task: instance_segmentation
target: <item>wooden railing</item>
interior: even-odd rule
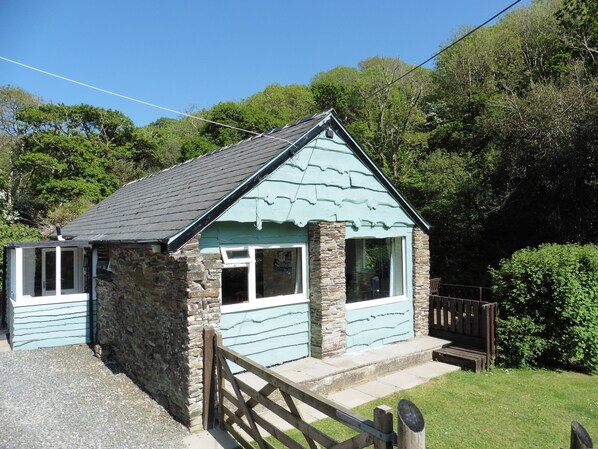
[[[482,348],[486,353],[486,364],[488,368],[496,355],[497,337],[496,333],[497,303],[451,297],[446,296],[430,295],[429,312],[429,329],[430,335],[447,339],[475,347]]]
[[[477,286],[454,284],[449,284],[441,282],[439,278],[436,278],[438,281],[437,295],[466,299],[490,302],[493,300],[492,292],[490,288]],[[434,294],[432,288],[431,289],[431,294]],[[431,280],[431,286],[433,281]]]
[[[398,439],[393,429],[393,414],[391,408],[383,405],[376,407],[373,411],[373,421],[359,415],[299,386],[271,370],[256,363],[223,345],[219,334],[212,329],[207,329],[204,334],[204,428],[209,429],[217,424],[229,433],[246,449],[254,449],[250,440],[255,441],[260,449],[272,449],[276,447],[270,442],[268,437],[273,438],[289,449],[316,449],[321,446],[330,449],[360,449],[372,445],[380,449],[391,449]],[[300,404],[304,404],[331,418],[354,431],[355,435],[343,441],[338,441],[310,424],[302,417]],[[258,390],[252,387],[237,374],[233,374],[229,363],[234,363],[266,382],[265,386]],[[275,425],[268,412],[282,419],[290,426],[300,431],[303,437],[300,442],[292,438]],[[282,399],[280,403],[273,399],[274,394],[280,395]]]

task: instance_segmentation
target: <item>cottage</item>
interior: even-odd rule
[[[127,185],[63,228],[61,240],[36,244],[13,244],[7,247],[8,273],[6,281],[9,333],[13,349],[89,342],[110,347],[117,358],[153,397],[190,428],[201,427],[202,387],[202,330],[209,325],[220,328],[225,344],[263,364],[274,365],[308,356],[321,358],[409,339],[427,332],[427,305],[429,282],[428,225],[394,187],[345,129],[333,111],[327,111],[188,161]]]

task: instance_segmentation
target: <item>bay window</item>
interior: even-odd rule
[[[346,239],[345,258],[345,275],[347,304],[379,299],[403,297],[405,293],[404,270],[404,238],[385,238],[379,239],[373,238],[361,239]]]

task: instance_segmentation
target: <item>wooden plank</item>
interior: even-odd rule
[[[393,430],[393,419],[392,408],[384,405],[380,405],[374,409],[374,426],[379,430],[384,433],[391,433]],[[373,442],[375,449],[393,449],[393,442],[386,442],[376,438]]]
[[[468,335],[472,335],[472,331],[471,326],[472,322],[471,311],[471,305],[470,301],[464,301],[466,300],[463,301],[464,305],[464,312],[465,330],[465,334]]]
[[[456,328],[456,321],[457,323],[456,314],[456,304],[455,300],[451,300],[450,303],[450,314],[451,318],[450,329],[451,332],[454,332]]]
[[[214,413],[214,399],[213,378],[214,368],[213,364],[214,354],[214,348],[215,328],[209,327],[204,329],[203,336],[204,350],[203,359],[204,363],[203,374],[204,391],[203,398],[203,428],[207,430],[214,427],[213,415]]]
[[[365,447],[369,446],[373,444],[373,436],[365,432],[364,432],[355,436],[350,439],[338,444],[333,446],[328,449],[361,449]]]
[[[455,299],[456,309],[456,332],[460,334],[463,333],[464,329],[463,324],[463,302],[461,301],[456,301]]]
[[[270,384],[266,384],[263,388],[259,390],[260,393],[267,397],[273,392],[277,390],[274,386]],[[246,401],[246,404],[248,408],[252,409],[259,404],[259,402],[252,398],[248,401]],[[238,409],[236,413],[237,416],[242,417],[244,414],[242,410]]]
[[[238,380],[232,374],[221,352],[219,350],[218,356],[221,360],[222,367],[234,390],[238,400],[240,408],[242,408],[250,425],[252,432],[249,433],[259,445],[261,449],[268,449],[265,441],[262,437],[253,419],[253,416],[250,409],[248,409],[238,385],[237,384]]]
[[[449,298],[444,298],[442,299],[443,319],[442,326],[443,330],[448,330],[448,316],[449,302]]]
[[[267,397],[263,397],[256,391],[240,380],[238,380],[240,388],[251,397],[257,400],[262,405],[303,433],[320,444],[328,448],[338,443],[337,441],[312,426],[301,419],[297,418],[284,408]],[[236,405],[238,400],[227,391],[223,392],[227,399]]]
[[[289,394],[285,392],[281,392],[282,395],[285,402],[289,408],[289,411],[300,420],[303,420],[302,416],[299,410],[296,406],[292,398]],[[315,443],[312,439],[305,435],[304,436],[307,442],[311,449],[318,449]]]
[[[441,318],[442,310],[442,300],[441,298],[437,298],[436,311],[436,326],[437,328],[441,328],[442,324]]]
[[[472,305],[473,323],[473,330],[472,335],[475,336],[481,336],[480,327],[480,319],[481,307],[480,303],[473,303]]]
[[[216,357],[215,361],[216,365],[216,372],[218,384],[217,390],[218,400],[218,410],[219,412],[218,421],[220,424],[224,423],[224,413],[223,409],[224,399],[224,374],[220,357]],[[218,347],[222,345],[222,337],[220,332],[217,332],[214,340],[215,346],[214,350],[217,356]]]
[[[282,431],[276,427],[259,415],[255,415],[255,422],[259,425],[267,432],[274,437],[288,448],[291,449],[305,449],[301,444],[291,438]],[[228,409],[227,409],[225,413],[228,417],[227,424],[235,423],[238,426],[245,432],[251,436],[251,428],[235,413]],[[273,445],[266,441],[265,442],[268,448],[273,448]]]
[[[244,449],[255,449],[250,442],[249,442],[239,433],[237,431],[231,424],[224,421],[221,424],[225,430],[239,443],[243,446]]]

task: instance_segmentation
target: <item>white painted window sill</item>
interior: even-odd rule
[[[353,310],[366,308],[379,306],[396,303],[404,302],[409,300],[408,296],[403,295],[397,296],[362,301],[358,302],[348,303],[346,305],[346,310]]]
[[[305,295],[301,294],[302,295],[296,295],[282,296],[267,298],[260,298],[250,302],[239,303],[237,304],[223,305],[221,310],[222,314],[232,313],[236,312],[257,310],[262,309],[295,304],[307,303],[309,302]]]
[[[43,296],[39,297],[25,296],[21,297],[16,300],[12,298],[10,299],[13,307],[18,307],[31,306],[56,304],[87,301],[90,296],[86,293],[79,293],[77,294],[68,294],[57,296]]]

